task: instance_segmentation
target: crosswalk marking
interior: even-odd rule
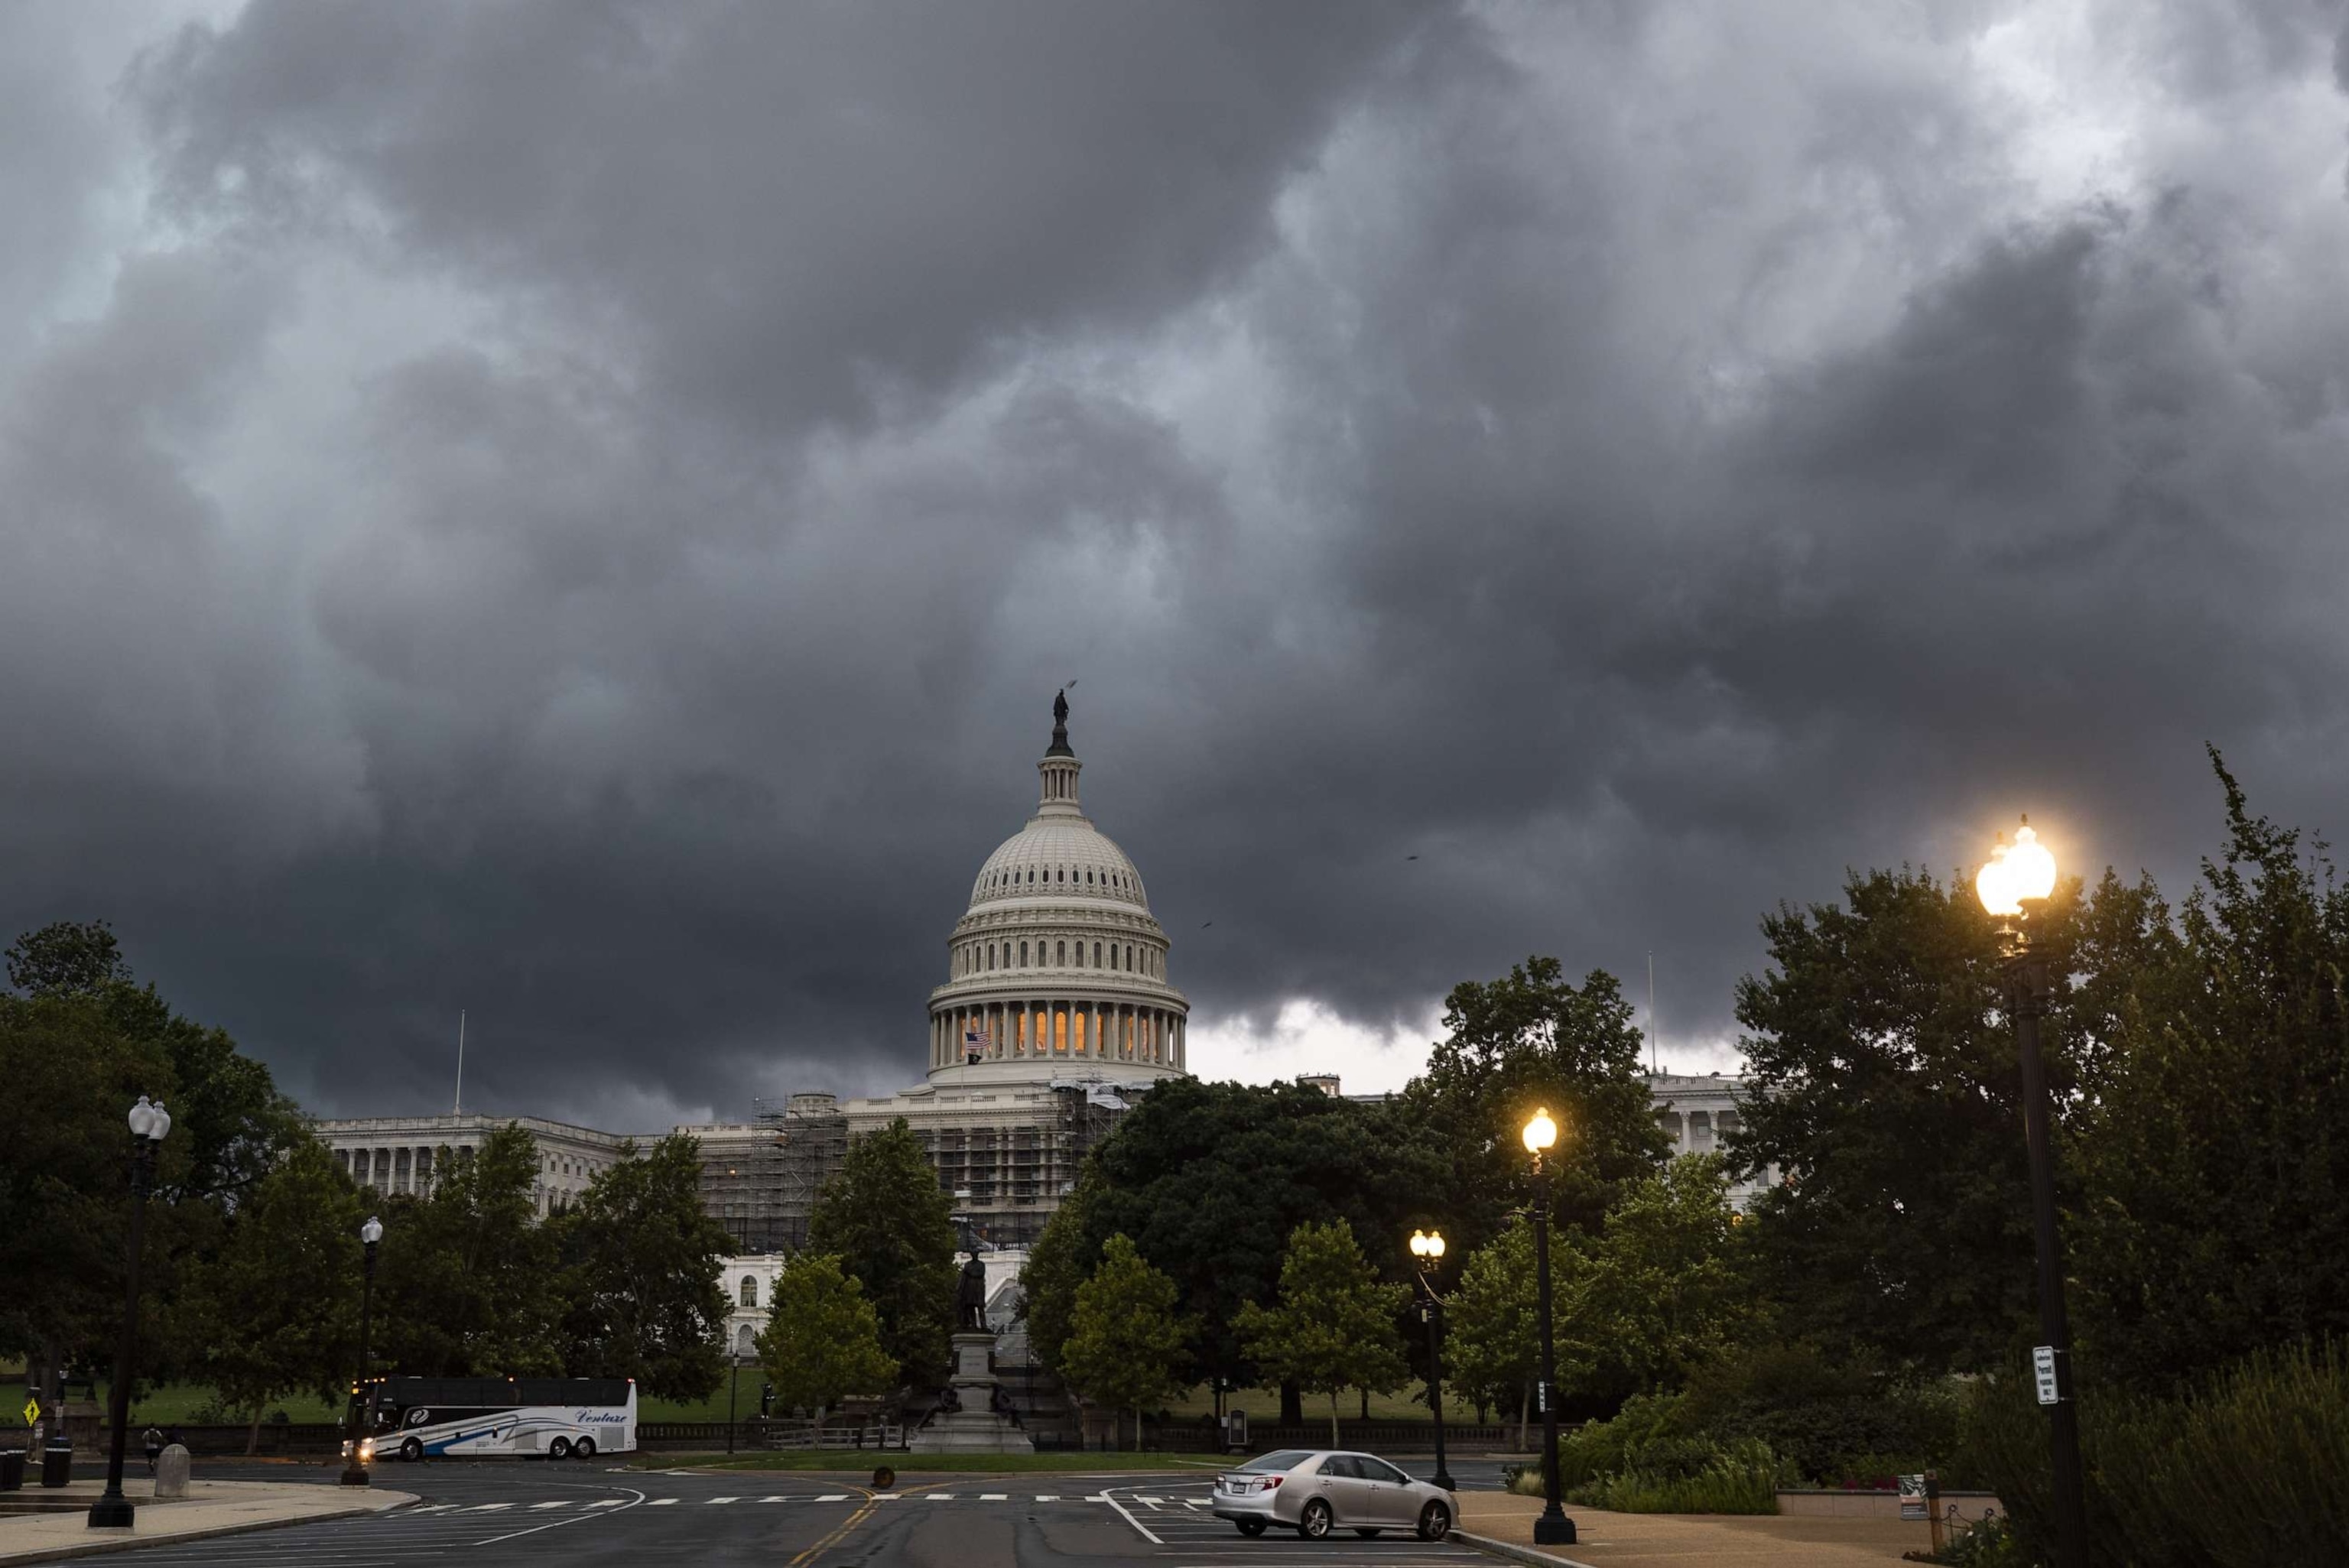
[[[709,1499],[708,1503],[711,1505],[732,1503],[741,1500],[737,1496],[724,1496]]]
[[[654,1499],[647,1506],[661,1506],[673,1505],[681,1501],[673,1497]]]
[[[1061,1501],[1059,1494],[1037,1494],[1035,1501],[1040,1502]]]
[[[597,1501],[587,1504],[587,1508],[594,1509],[610,1508],[621,1506],[626,1500],[614,1498]]]
[[[774,1503],[791,1501],[789,1497],[781,1495],[770,1495],[760,1498],[759,1501],[765,1503]]]
[[[474,1505],[466,1511],[487,1511],[506,1510],[513,1506],[510,1501]]]
[[[931,1493],[927,1495],[930,1501],[958,1501],[957,1494]]]
[[[980,1494],[979,1501],[1008,1501],[1008,1494]]]
[[[848,1501],[850,1494],[837,1493],[821,1495],[814,1500],[824,1502],[830,1502]]]
[[[541,1502],[530,1505],[532,1511],[542,1511],[569,1507],[572,1500],[564,1499]]]

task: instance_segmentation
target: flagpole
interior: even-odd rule
[[[459,1053],[457,1060],[456,1092],[452,1115],[461,1115],[461,1093],[465,1030],[465,1012],[460,1008],[460,1022]]]

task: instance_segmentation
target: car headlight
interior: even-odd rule
[[[375,1453],[375,1442],[371,1439],[366,1439],[359,1444],[359,1456],[362,1460],[371,1460]]]

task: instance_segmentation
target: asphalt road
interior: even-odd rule
[[[419,1495],[423,1503],[387,1513],[134,1551],[137,1567],[420,1568],[432,1563],[533,1564],[754,1563],[792,1568],[1051,1568],[1085,1563],[1122,1568],[1230,1568],[1251,1563],[1309,1563],[1314,1568],[1427,1568],[1492,1561],[1468,1548],[1394,1534],[1308,1542],[1282,1532],[1250,1541],[1204,1511],[1212,1472],[1198,1470],[1156,1478],[1131,1474],[911,1477],[885,1494],[834,1478],[776,1471],[711,1475],[515,1460],[382,1467],[379,1483]],[[200,1462],[203,1477],[333,1483],[331,1468]],[[1497,1466],[1482,1460],[1454,1467],[1464,1485],[1497,1483]]]

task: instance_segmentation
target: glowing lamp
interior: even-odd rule
[[[378,1218],[371,1216],[360,1227],[360,1238],[365,1244],[372,1246],[379,1242],[384,1229]]]
[[[1540,1108],[1525,1126],[1522,1134],[1523,1141],[1527,1150],[1537,1157],[1554,1146],[1557,1136],[1557,1126],[1545,1108]]]

